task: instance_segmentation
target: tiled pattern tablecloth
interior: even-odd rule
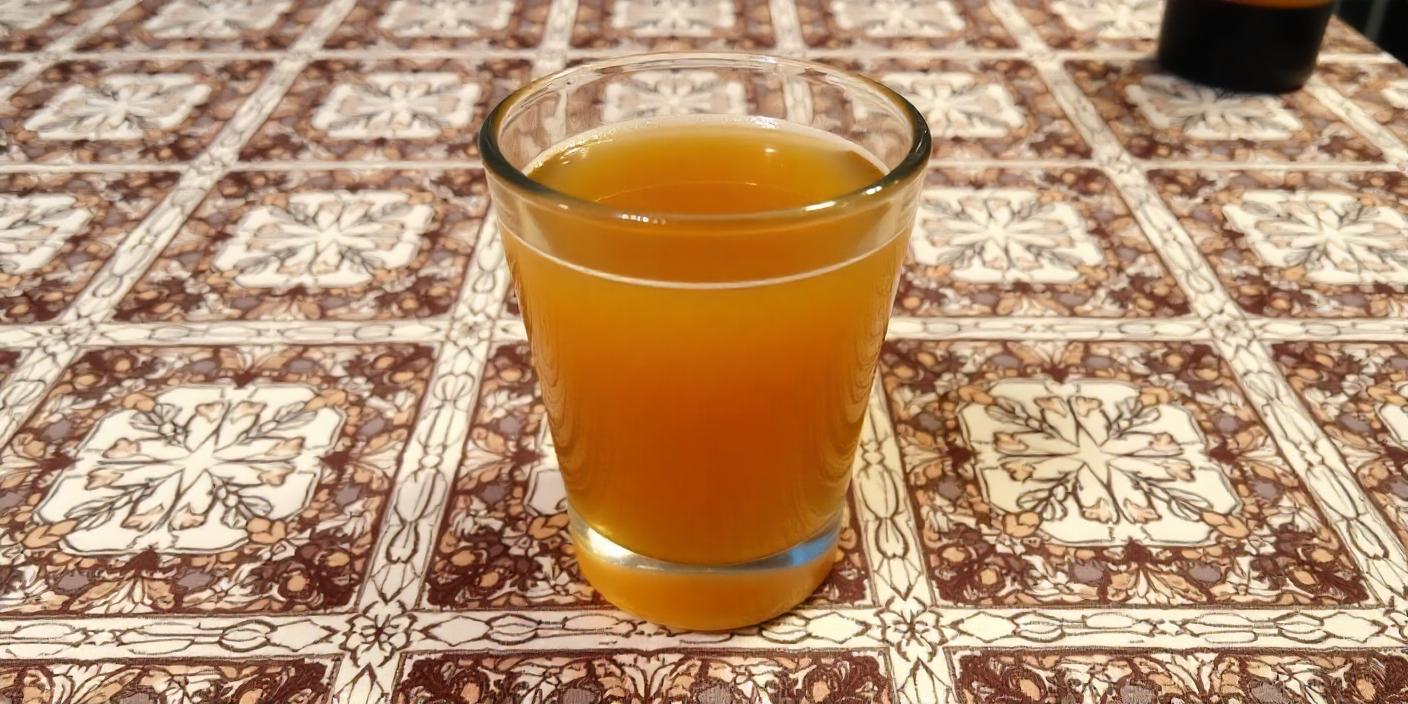
[[[232,0],[0,1],[0,264],[0,701],[7,704],[591,702],[917,704],[948,702],[1408,702],[1408,70],[1341,25],[1332,26],[1321,70],[1304,91],[1284,97],[1230,97],[1159,74],[1147,60],[1161,5],[1152,0]],[[583,58],[678,47],[751,49],[824,59],[880,77],[909,95],[929,118],[937,147],[858,459],[839,563],[826,585],[797,611],[762,626],[725,634],[675,633],[613,611],[581,579],[571,557],[553,454],[474,143],[485,110],[523,80]],[[712,106],[708,79],[634,84],[620,109],[644,114]]]

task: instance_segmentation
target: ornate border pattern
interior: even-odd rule
[[[35,280],[1,269],[0,280],[35,295],[75,251],[102,261],[51,297],[48,313],[0,319],[0,444],[57,477],[69,461],[44,454],[58,398],[74,399],[89,434],[55,443],[90,446],[157,398],[140,388],[92,390],[94,360],[183,359],[184,350],[257,346],[273,360],[293,350],[361,350],[418,349],[412,376],[388,366],[357,387],[300,402],[310,418],[361,402],[398,421],[337,426],[350,443],[374,444],[382,431],[396,435],[356,563],[356,583],[327,608],[161,609],[27,615],[13,588],[33,576],[9,556],[56,549],[71,533],[26,530],[0,548],[0,601],[18,599],[0,611],[0,700],[79,701],[89,694],[152,700],[380,704],[441,695],[468,703],[547,689],[588,703],[631,694],[706,703],[757,695],[783,701],[835,702],[840,691],[892,704],[1050,700],[1101,692],[1214,698],[1213,684],[1295,701],[1401,701],[1408,594],[1405,365],[1408,325],[1391,314],[1397,264],[1374,261],[1354,230],[1308,265],[1305,242],[1263,210],[1221,202],[1188,209],[1177,194],[1231,182],[1240,195],[1290,183],[1358,185],[1408,168],[1408,143],[1391,118],[1403,70],[1338,25],[1325,72],[1271,117],[1242,124],[1246,106],[1225,111],[1179,150],[1165,118],[1186,109],[1190,94],[1147,79],[1146,40],[1060,39],[1056,5],[1101,6],[1097,0],[952,0],[906,14],[912,0],[615,0],[478,0],[471,28],[444,39],[418,28],[444,25],[434,14],[398,14],[399,25],[348,0],[288,3],[268,32],[196,23],[204,34],[182,40],[158,22],[156,2],[18,1],[54,12],[9,33],[0,78],[9,198],[62,182],[155,184],[125,210],[133,222],[94,221],[60,245],[16,244]],[[873,394],[856,464],[845,584],[767,624],[728,633],[679,633],[631,618],[582,595],[547,600],[436,597],[439,578],[465,575],[445,534],[491,446],[508,436],[483,399],[512,396],[503,356],[526,339],[511,299],[499,238],[476,181],[438,181],[430,174],[477,173],[473,129],[490,102],[525,79],[580,59],[647,47],[724,46],[730,16],[753,47],[900,72],[1005,66],[1012,110],[1036,108],[1034,140],[1016,120],[977,129],[976,149],[936,152],[938,186],[989,173],[1098,174],[1138,252],[1109,249],[1108,257],[1159,258],[1152,271],[1175,284],[1147,316],[1084,314],[1083,302],[962,317],[897,316],[890,329],[888,376]],[[905,407],[903,367],[928,373],[981,407],[992,388],[968,389],[936,359],[936,349],[1022,349],[1029,359],[988,356],[993,377],[1053,375],[1033,350],[1044,344],[1092,350],[1080,362],[1085,385],[1148,383],[1166,392],[1137,397],[1149,409],[1182,404],[1191,421],[1166,432],[1220,437],[1207,456],[1228,470],[1224,496],[1196,515],[1213,537],[1195,547],[1159,547],[1167,591],[1134,585],[1118,599],[1065,583],[1066,601],[987,596],[981,568],[957,592],[946,560],[1003,535],[1015,554],[1049,561],[1037,546],[1060,519],[984,505],[982,487],[916,463],[918,445],[963,430],[941,405]],[[418,210],[420,193],[462,198],[474,212],[449,247],[382,252],[379,282],[407,261],[442,262],[433,310],[379,309],[374,315],[230,314],[193,281],[187,314],[132,315],[153,274],[214,263],[189,233],[232,239],[239,231],[210,206],[230,184],[311,184],[322,192],[373,190],[394,201],[401,227],[443,229],[445,214]],[[346,125],[317,112],[361,80],[371,93],[397,83],[459,103],[448,142],[430,141],[413,121]],[[126,127],[40,115],[72,74],[101,91],[157,101],[145,127],[166,133],[170,153],[136,151]],[[1261,537],[1285,552],[1255,598],[1230,580],[1206,600],[1187,598],[1231,546]],[[976,543],[946,544],[921,498],[946,497],[987,512]],[[105,559],[83,555],[80,543],[51,574],[50,597],[87,580]],[[139,592],[157,605],[182,578],[149,558],[151,576],[104,598],[118,604]],[[0,515],[42,493],[21,473],[0,467]],[[1112,547],[1062,549],[1072,577],[1128,557]],[[1247,279],[1273,282],[1285,306],[1248,305]],[[242,540],[284,542],[288,527],[246,521]],[[310,429],[279,438],[279,453],[331,442]],[[1236,257],[1208,244],[1209,231],[1236,227]],[[1312,525],[1293,536],[1276,526],[1290,506]],[[1260,150],[1236,141],[1239,128],[1284,140]],[[1166,356],[1192,350],[1205,361],[1177,372]],[[304,508],[287,523],[315,527],[332,516]],[[308,506],[336,506],[353,495],[313,494]],[[176,375],[207,375],[191,360],[169,362]],[[163,75],[146,94],[124,75]],[[327,289],[322,311],[347,305],[342,290]],[[526,454],[504,465],[516,473],[538,471]],[[97,144],[70,139],[105,129],[115,141]],[[1332,294],[1334,315],[1304,314]],[[1368,231],[1396,216],[1380,213],[1361,219]],[[254,414],[258,397],[228,403]],[[1323,197],[1307,213],[1345,205]],[[251,207],[283,206],[273,192]],[[1121,535],[1154,531],[1144,519]],[[1003,128],[1019,137],[982,137]]]

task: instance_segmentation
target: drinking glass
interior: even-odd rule
[[[575,553],[584,576],[608,601],[648,619],[681,628],[722,629],[763,621],[803,601],[830,571],[845,516],[851,467],[931,145],[924,119],[903,97],[875,81],[820,63],[752,54],[672,53],[621,58],[575,66],[524,86],[491,111],[481,132],[481,149],[565,486]],[[880,175],[865,187],[802,207],[754,212],[667,213],[623,210],[554,190],[531,177],[535,162],[586,133],[670,115],[734,116],[771,127],[801,126],[840,138],[873,161]]]

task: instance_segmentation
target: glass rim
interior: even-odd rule
[[[506,96],[487,114],[479,133],[478,143],[485,168],[494,175],[531,194],[551,199],[556,209],[572,213],[645,223],[680,223],[737,220],[757,221],[833,214],[856,206],[880,201],[898,186],[922,171],[931,156],[932,138],[926,120],[916,107],[898,92],[878,81],[859,73],[815,61],[750,52],[706,51],[680,51],[637,54],[586,62],[534,79]],[[548,84],[570,78],[575,74],[604,69],[675,61],[734,63],[743,68],[782,65],[815,71],[857,82],[887,99],[898,107],[908,122],[913,136],[910,146],[899,163],[865,186],[805,205],[740,213],[680,213],[616,208],[555,189],[531,177],[505,157],[498,143],[501,124],[516,105]]]

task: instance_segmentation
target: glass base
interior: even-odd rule
[[[762,622],[786,611],[806,599],[828,574],[834,562],[842,515],[838,514],[811,538],[793,547],[753,561],[723,565],[696,565],[659,560],[635,553],[608,539],[569,509],[571,533],[581,571],[594,588],[615,606],[651,621],[676,628],[695,630],[725,630]]]

